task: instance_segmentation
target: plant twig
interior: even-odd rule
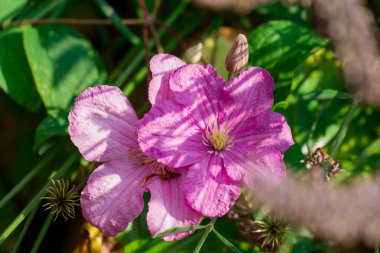
[[[16,25],[23,24],[57,24],[78,25],[113,25],[112,21],[108,19],[88,19],[66,18],[60,18],[54,19],[50,18],[46,18],[44,19],[30,19],[18,20],[12,21],[12,24]],[[142,19],[122,19],[121,22],[125,25],[140,25],[144,24],[145,21]]]
[[[210,222],[210,223],[206,225],[206,227],[205,231],[197,245],[193,252],[194,253],[199,253],[199,252],[203,245],[209,234],[212,230],[217,219],[218,218],[213,218]]]
[[[146,5],[145,0],[138,0],[139,5],[141,9],[142,9],[144,13],[145,25],[147,25],[149,28],[153,36],[153,38],[156,44],[157,50],[158,53],[162,53],[164,52],[162,44],[158,35],[156,29],[154,25],[154,20],[155,20],[154,16],[150,15],[149,11]]]

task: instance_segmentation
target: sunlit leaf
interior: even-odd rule
[[[105,71],[96,52],[88,41],[79,35],[69,27],[48,25],[39,27],[38,29],[28,25],[24,29],[24,44],[27,56],[38,91],[49,114],[53,115],[62,109],[64,110],[71,106],[74,99],[79,92],[88,87],[103,82],[105,77]]]
[[[302,97],[303,99],[308,100],[314,100],[312,99],[321,100],[342,99],[352,99],[352,95],[351,95],[347,93],[336,90],[328,89],[325,89],[318,91],[307,94]]]
[[[22,9],[26,4],[27,2],[27,0],[1,0],[0,13],[0,23],[4,21],[12,18],[16,16]]]
[[[22,37],[22,31],[18,28],[15,27],[5,31],[0,34],[0,88],[4,90],[14,101],[32,111],[35,111],[40,107],[41,101],[37,92],[31,71],[24,51]]]
[[[326,40],[319,37],[310,30],[304,27],[289,21],[271,21],[260,26],[251,32],[248,37],[250,51],[249,62],[250,65],[262,67],[270,72],[274,79],[275,83],[275,99],[278,101],[284,100],[288,94],[293,77],[293,73],[297,66],[305,61],[307,57],[314,53],[317,50],[327,44]]]

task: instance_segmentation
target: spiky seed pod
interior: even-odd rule
[[[264,220],[260,221],[255,221],[251,232],[257,235],[258,240],[260,243],[260,247],[264,250],[273,252],[277,250],[282,243],[285,235],[287,231],[287,224],[281,219],[277,216],[273,215],[268,215]]]
[[[46,199],[47,203],[42,206],[47,210],[50,210],[50,214],[55,216],[54,221],[56,220],[59,214],[63,214],[62,215],[66,221],[68,217],[73,218],[75,217],[75,206],[79,206],[79,194],[74,190],[75,186],[73,186],[69,191],[69,181],[61,179],[62,180],[52,180],[52,186],[47,188],[48,195],[40,199]]]
[[[247,65],[249,56],[248,47],[248,42],[246,38],[243,34],[239,34],[236,38],[226,57],[225,61],[225,65],[227,70],[230,74],[237,74],[241,72],[245,67]]]

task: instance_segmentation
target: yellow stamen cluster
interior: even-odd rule
[[[224,156],[223,155],[221,151],[229,151],[233,145],[232,141],[233,141],[234,137],[232,135],[230,138],[229,134],[232,129],[233,128],[227,128],[227,123],[223,124],[224,125],[220,128],[218,125],[217,120],[217,116],[213,125],[210,124],[210,121],[206,129],[205,133],[203,136],[203,141],[202,139],[203,144],[209,147],[210,147],[209,153],[211,153],[220,154],[222,158]]]

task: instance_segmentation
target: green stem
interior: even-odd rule
[[[347,133],[349,125],[353,117],[355,111],[357,107],[357,102],[354,100],[345,119],[340,128],[335,139],[334,140],[329,150],[329,153],[330,157],[335,157]],[[330,163],[326,162],[323,167],[323,172],[326,172],[329,164]]]
[[[38,209],[37,207],[36,207],[29,216],[23,228],[22,229],[12,250],[12,253],[14,253],[18,252],[18,249],[29,227]]]
[[[380,242],[379,242],[375,245],[374,252],[375,253],[380,253],[380,249],[379,251],[380,247]]]
[[[32,248],[31,253],[35,253],[38,252],[39,246],[40,248],[41,243],[47,232],[49,228],[52,221],[53,221],[53,217],[52,215],[48,215],[40,231],[34,244]]]
[[[47,156],[21,180],[9,193],[0,200],[0,208],[1,208],[13,197],[30,181],[33,176],[37,174],[40,170],[46,166],[46,164],[52,160],[53,156],[56,152],[52,152]]]
[[[334,141],[331,146],[329,153],[331,157],[334,157],[338,151],[347,133],[349,125],[353,117],[354,112],[357,107],[357,105],[356,101],[352,101],[354,102],[352,103],[348,113],[343,123],[340,128],[338,133]]]
[[[197,245],[193,252],[194,253],[199,253],[199,252],[203,245],[209,234],[212,230],[217,219],[218,218],[215,218],[211,220],[209,224],[206,225],[206,228],[204,233]]]
[[[50,179],[45,185],[29,203],[13,221],[0,236],[0,244],[2,244],[9,236],[34,209],[37,208],[40,202],[40,198],[44,196],[46,194],[46,190],[50,185],[51,184]],[[49,179],[56,178],[61,178],[77,159],[78,157],[77,153],[76,153],[72,155],[66,160],[66,162],[57,170],[59,171],[53,171],[50,176]]]

